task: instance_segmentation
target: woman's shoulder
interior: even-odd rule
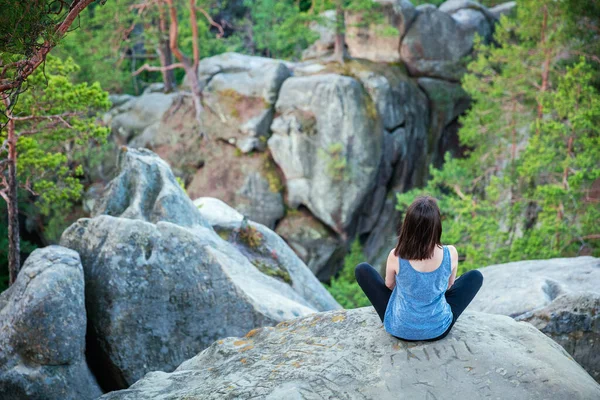
[[[457,264],[458,260],[458,253],[456,248],[452,245],[446,245],[445,247],[447,248],[451,258],[451,263],[454,267]]]
[[[457,257],[458,253],[456,247],[453,245],[445,245],[446,249],[447,248],[451,255],[456,255]]]

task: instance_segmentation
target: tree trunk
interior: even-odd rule
[[[201,128],[201,115],[203,110],[202,103],[202,89],[200,88],[198,76],[199,53],[198,36],[196,16],[196,5],[195,0],[189,0],[190,10],[190,23],[192,27],[193,57],[192,62],[182,53],[177,44],[178,36],[178,21],[176,9],[172,0],[164,0],[168,6],[170,19],[169,36],[169,45],[173,54],[183,66],[189,80],[196,113],[196,120]]]
[[[9,286],[14,283],[20,269],[20,241],[18,217],[17,182],[17,151],[16,147],[17,143],[14,120],[11,119],[12,115],[10,109],[10,100],[7,95],[4,99],[4,103],[6,107],[6,114],[9,119],[7,126],[8,164],[8,170],[6,194],[5,199],[7,203],[8,215],[8,257],[9,279]]]
[[[161,66],[166,67],[173,64],[173,60],[171,51],[167,41],[161,41],[158,50]],[[174,81],[175,81],[173,69],[166,69],[161,71],[163,79],[164,87],[164,92],[169,93],[173,91],[175,86]]]
[[[336,30],[334,46],[334,59],[343,64],[346,57],[347,58],[346,46],[345,39],[345,18],[344,13],[343,0],[336,0]]]
[[[170,48],[168,36],[168,31],[166,23],[166,19],[163,6],[159,3],[159,25],[160,39],[158,49],[159,58],[162,67],[167,67],[173,63],[173,56]],[[174,76],[174,70],[170,69],[163,69],[162,72],[164,87],[164,91],[168,93],[173,91],[175,79]]]

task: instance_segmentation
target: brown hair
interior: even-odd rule
[[[441,240],[442,228],[440,211],[436,199],[430,196],[420,196],[407,208],[403,222],[398,225],[398,242],[394,252],[395,256],[408,260],[420,260],[432,258],[435,246],[441,246]]]

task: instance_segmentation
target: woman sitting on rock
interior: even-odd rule
[[[441,339],[447,335],[458,318],[479,291],[483,281],[482,273],[474,269],[456,279],[458,260],[458,254],[454,246],[442,246],[441,241],[442,227],[440,213],[436,200],[428,195],[416,199],[409,207],[398,233],[398,244],[390,253],[387,260],[385,282],[376,270],[367,263],[360,263],[354,271],[358,283],[373,305],[382,321],[387,332],[401,340],[414,341],[433,341]]]

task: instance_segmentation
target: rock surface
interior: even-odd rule
[[[342,262],[346,252],[344,243],[339,240],[338,236],[327,227],[315,218],[306,210],[298,210],[300,211],[289,212],[281,222],[277,225],[276,233],[282,237],[302,260],[306,263],[308,267],[320,281],[327,282],[337,271],[339,266]]]
[[[479,311],[516,317],[533,310],[545,307],[562,294],[584,292],[594,292],[598,293],[600,281],[600,259],[587,256],[583,257],[522,261],[490,266],[480,269],[486,282],[469,307]]]
[[[259,223],[247,220],[244,216],[218,199],[205,197],[196,199],[194,203],[203,217],[207,220],[220,236],[241,252],[245,257],[263,273],[287,283],[316,309],[321,310],[336,309],[340,307],[333,298],[323,287],[294,251],[276,233]]]
[[[92,219],[81,219],[62,234],[61,243],[80,254],[86,278],[86,303],[90,325],[88,350],[97,362],[94,369],[104,388],[112,390],[127,387],[151,370],[169,371],[219,338],[243,333],[257,326],[273,325],[281,320],[339,307],[303,263],[287,263],[283,258],[284,252],[293,253],[282,240],[278,248],[283,257],[278,265],[286,269],[289,283],[264,273],[242,252],[219,236],[180,187],[166,164],[150,151],[126,149],[121,153],[120,172],[110,184],[103,200],[99,202]],[[269,254],[262,257],[268,260],[276,256]]]
[[[152,372],[127,390],[106,394],[102,400],[127,400],[195,398],[210,399],[232,398],[245,399],[312,399],[333,398],[356,399],[479,399],[483,398],[542,399],[592,399],[600,397],[600,386],[558,345],[529,324],[515,321],[507,317],[471,312],[463,314],[447,337],[439,342],[402,342],[386,333],[372,307],[324,313],[284,322],[275,327],[250,331],[245,337],[220,340],[200,354],[184,363],[173,373]]]
[[[600,294],[588,292],[573,294],[565,294],[560,296],[547,306],[524,314],[516,318],[516,320],[529,322],[562,346],[595,379],[600,383]]]
[[[104,122],[111,127],[111,130],[118,140],[120,144],[126,144],[132,140],[136,140],[138,146],[147,146],[151,145],[157,132],[158,126],[163,117],[178,96],[177,94],[149,93],[142,96],[132,98],[122,103],[107,113],[104,118]],[[117,104],[127,98],[118,98]]]
[[[276,107],[277,116],[271,127],[273,134],[267,143],[273,157],[286,178],[288,206],[294,208],[304,204],[317,218],[342,235],[352,222],[357,209],[363,202],[373,186],[381,158],[381,127],[376,108],[360,83],[351,77],[332,74],[288,78],[284,83]]]
[[[400,62],[399,46],[402,38],[417,15],[416,9],[409,0],[375,0],[377,12],[383,14],[383,20],[376,24],[369,24],[364,21],[364,12],[347,12],[345,17],[346,27],[346,39],[349,55],[353,57],[365,59],[376,62]]]
[[[465,9],[457,8],[455,12],[456,16],[434,8],[423,8],[418,14],[402,41],[400,48],[401,59],[406,65],[412,76],[425,76],[455,81],[459,81],[465,70],[465,66],[462,61],[463,57],[467,56],[472,50],[474,34],[477,32],[489,36],[492,30],[487,18],[479,11],[471,9]]]
[[[229,140],[234,140],[240,150],[246,153],[255,149],[259,150],[264,149],[266,143],[259,138],[267,139],[269,135],[269,130],[273,117],[273,110],[281,85],[290,75],[290,71],[282,61],[267,58],[250,56],[234,53],[226,53],[204,59],[200,62],[198,70],[200,80],[203,90],[204,104],[212,112],[203,114],[203,127],[213,139],[217,137]],[[218,121],[222,123],[216,125],[216,129],[212,126]],[[230,129],[224,129],[221,125],[224,125]]]
[[[78,254],[71,250],[57,246],[51,246],[35,251],[28,257],[12,286],[0,295],[0,400],[65,400],[93,399],[103,394],[89,369],[85,358],[86,318],[83,269]]]
[[[600,381],[600,321],[600,258],[586,257],[523,261],[491,266],[479,270],[484,274],[485,284],[469,307],[475,310],[498,314],[502,314],[528,321],[562,345],[595,379]]]

